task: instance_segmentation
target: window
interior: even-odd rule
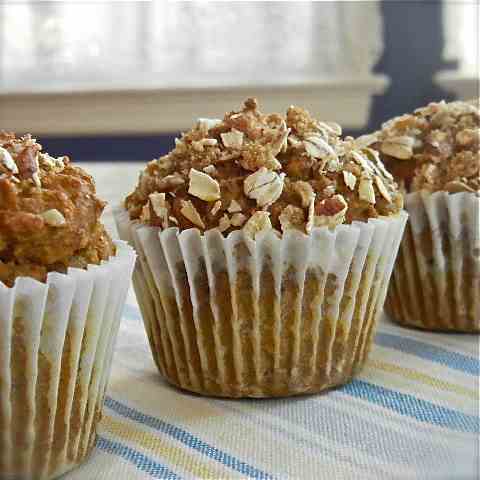
[[[382,52],[382,20],[378,2],[172,2],[160,1],[142,2],[100,1],[30,2],[9,0],[0,6],[0,123],[5,127],[21,131],[31,130],[39,134],[143,133],[164,131],[171,132],[188,127],[193,115],[217,115],[240,103],[248,95],[259,95],[266,110],[283,110],[291,103],[309,106],[313,114],[342,123],[345,127],[359,128],[366,124],[372,95],[383,92],[387,84],[386,78],[370,73]]]
[[[376,2],[244,2],[228,3],[206,2],[8,2],[1,7],[0,50],[2,68],[1,87],[9,90],[33,88],[60,89],[75,87],[164,86],[266,83],[307,81],[312,78],[368,74],[381,53],[381,20]]]

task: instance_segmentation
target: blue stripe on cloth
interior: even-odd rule
[[[352,396],[363,399],[394,411],[400,414],[414,418],[420,421],[437,425],[459,431],[470,433],[478,433],[480,429],[478,417],[440,406],[425,400],[419,399],[409,394],[405,394],[382,387],[362,380],[355,379],[338,390]]]
[[[407,465],[412,462],[412,453],[409,449],[397,448],[392,451],[387,451],[385,445],[403,444],[403,436],[371,421],[367,422],[343,411],[336,410],[321,403],[322,396],[318,396],[319,404],[308,397],[301,398],[273,399],[268,401],[253,399],[247,403],[216,400],[226,410],[233,412],[244,421],[248,421],[266,431],[272,431],[279,441],[283,437],[302,449],[306,458],[308,453],[318,458],[326,457],[339,463],[353,466],[358,478],[369,477],[374,471],[379,473],[379,478],[383,478],[380,473],[386,474],[390,469],[385,470],[385,466],[397,461],[399,456],[401,462]],[[418,442],[409,436],[404,444],[414,448],[417,455],[421,451],[423,461],[430,452],[418,447]],[[381,459],[366,466],[365,458],[359,455],[360,450]],[[301,430],[292,429],[291,424],[297,425],[316,436],[312,439]],[[282,424],[269,420],[268,416],[281,418],[286,423]],[[252,405],[256,408],[251,410],[245,409],[245,405]],[[338,443],[348,446],[348,448],[339,448]],[[427,447],[435,448],[428,443]]]
[[[129,447],[118,442],[110,440],[98,435],[96,447],[108,453],[121,457],[135,465],[138,469],[154,478],[164,480],[180,480],[181,478],[176,474],[165,466],[157,462],[137,451]]]
[[[424,359],[447,366],[453,369],[476,376],[480,375],[480,361],[476,358],[467,356],[459,353],[449,351],[441,347],[435,346],[421,341],[384,332],[377,332],[375,339],[375,343],[381,346],[394,349],[403,352],[415,355]]]
[[[358,472],[358,478],[363,478],[359,469],[366,468],[371,475],[373,463],[365,465],[365,459],[359,452],[375,457],[375,467],[379,469],[394,463],[410,466],[418,460],[426,470],[434,466],[444,465],[447,469],[456,458],[458,442],[454,445],[431,439],[431,426],[426,437],[424,429],[422,437],[401,428],[396,424],[392,429],[390,413],[382,412],[371,412],[364,417],[358,407],[358,403],[347,405],[341,392],[333,391],[326,396],[273,399],[267,402],[260,400],[250,400],[247,404],[239,402],[218,401],[224,409],[234,412],[242,418],[251,422],[265,430],[272,430],[276,437],[291,440],[297,446],[310,451],[318,457],[325,455],[343,464],[347,463],[353,465]],[[461,445],[465,451],[473,443],[470,434]],[[302,431],[303,429],[322,440],[313,439]],[[286,423],[271,421],[270,417],[278,417]],[[302,430],[292,429],[291,425],[300,426]],[[390,422],[384,422],[387,416]]]
[[[190,448],[200,452],[210,458],[250,478],[261,480],[274,480],[271,475],[256,468],[203,441],[192,434],[176,426],[127,406],[110,397],[106,397],[105,401],[105,405],[118,414],[168,435],[179,441]]]

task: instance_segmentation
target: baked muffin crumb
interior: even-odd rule
[[[0,281],[10,287],[18,276],[29,276],[44,282],[49,271],[66,272],[69,267],[85,268],[90,264],[97,264],[114,254],[115,248],[99,219],[106,204],[96,197],[93,179],[80,168],[72,166],[68,157],[55,158],[42,151],[42,146],[29,134],[18,139],[13,133],[0,132]]]

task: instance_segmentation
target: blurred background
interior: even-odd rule
[[[50,153],[57,155],[68,153],[77,161],[147,161],[168,151],[179,131],[189,128],[198,117],[218,117],[239,106],[246,96],[257,96],[264,111],[284,111],[291,103],[304,106],[321,119],[338,121],[349,134],[357,135],[377,128],[387,119],[435,100],[479,96],[479,5],[477,0],[460,1],[230,2],[106,1],[26,1],[0,0],[0,128],[19,132],[32,132]]]

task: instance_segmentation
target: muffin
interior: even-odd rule
[[[242,110],[226,114],[223,120],[202,119],[176,142],[173,152],[149,163],[141,174],[136,189],[115,212],[120,235],[136,247],[140,261],[133,279],[154,358],[163,377],[181,388],[202,394],[227,397],[269,397],[312,393],[344,383],[362,367],[368,354],[376,321],[383,305],[387,285],[407,216],[402,211],[402,196],[374,150],[358,148],[352,138],[342,139],[339,125],[317,121],[301,108],[290,107],[285,115],[262,115],[255,99],[247,99]]]
[[[410,216],[386,299],[386,311],[400,324],[431,330],[466,332],[478,332],[480,328],[480,243],[479,216],[480,212],[479,101],[469,102],[433,103],[410,114],[395,118],[384,125],[381,131],[371,138],[376,142],[372,146],[379,151],[382,159],[404,190],[406,209]]]
[[[99,220],[105,204],[96,197],[93,179],[81,169],[71,165],[67,157],[53,158],[29,135],[19,138],[10,133],[0,132],[0,478],[45,479],[55,478],[78,465],[87,457],[95,442],[97,424],[101,417],[102,408],[120,316],[132,271],[135,254],[125,242],[113,242]]]

